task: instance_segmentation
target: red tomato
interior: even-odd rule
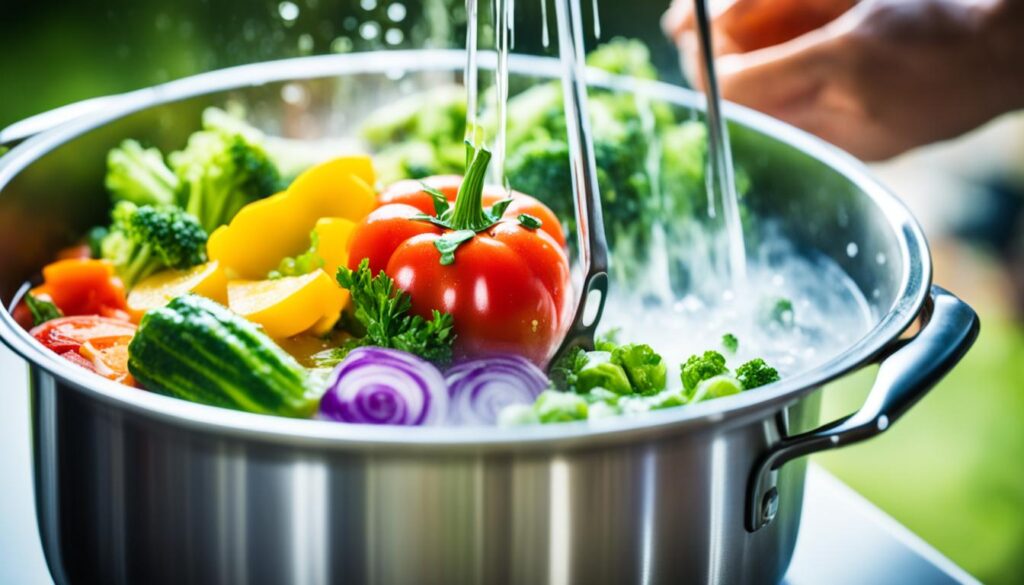
[[[47,348],[59,354],[69,351],[77,352],[82,345],[88,342],[104,345],[109,345],[115,340],[134,337],[136,326],[126,321],[111,319],[93,315],[84,315],[58,318],[47,322],[31,330],[30,334]]]
[[[412,216],[435,213],[433,198],[415,181],[403,181],[386,190],[379,198],[381,206],[362,221],[353,234],[348,266],[354,270],[365,257],[374,273],[384,270],[411,298],[413,312],[428,319],[434,309],[452,315],[457,336],[455,348],[457,355],[516,353],[542,365],[550,358],[560,340],[569,288],[569,269],[561,225],[551,210],[531,197],[518,193],[500,220],[483,229],[472,227],[475,234],[459,245],[450,264],[443,265],[436,244],[440,238],[458,228],[447,229]],[[504,190],[485,187],[467,197],[461,211],[486,208],[505,198]],[[462,182],[462,177],[432,177],[423,182],[444,194],[449,201],[455,200]],[[542,221],[538,229],[526,228],[517,219],[523,213]],[[474,162],[473,176],[479,179],[483,170]]]

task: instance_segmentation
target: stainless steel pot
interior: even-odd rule
[[[609,583],[774,583],[784,574],[798,533],[805,467],[801,455],[854,443],[883,431],[957,363],[979,332],[973,310],[931,282],[931,266],[925,237],[904,206],[869,177],[862,165],[824,143],[753,112],[729,107],[736,158],[751,176],[755,191],[747,199],[757,213],[777,219],[800,249],[824,253],[843,266],[879,315],[868,335],[817,369],[749,393],[640,417],[522,429],[374,428],[264,417],[194,404],[101,381],[46,351],[0,310],[0,337],[30,364],[38,518],[48,564],[57,583]],[[312,134],[336,135],[386,97],[455,78],[465,57],[459,52],[392,52],[308,58],[254,65],[203,75],[78,107],[73,119],[24,142],[0,159],[0,291],[7,302],[58,246],[105,217],[107,202],[101,187],[105,151],[129,135],[171,150],[196,128],[202,107],[242,98],[259,120],[286,120]],[[823,384],[874,362],[882,367],[864,408],[843,421],[818,427],[818,400]],[[616,80],[594,74],[595,84],[618,84],[681,107],[700,109],[700,98],[685,90],[656,83]],[[555,62],[522,56],[512,61],[516,81],[557,75]],[[66,111],[4,131],[0,137],[10,141],[65,117]],[[918,318],[922,330],[907,342],[898,337]],[[859,255],[845,254],[848,242],[858,242]]]

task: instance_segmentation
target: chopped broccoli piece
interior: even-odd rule
[[[730,333],[725,333],[722,337],[721,343],[724,349],[730,353],[735,354],[738,350],[739,343],[738,339],[734,334]]]
[[[652,80],[657,79],[657,71],[651,63],[650,51],[647,46],[641,41],[618,37],[613,39],[592,51],[587,57],[587,64],[614,74]]]
[[[561,390],[572,392],[577,392],[578,373],[587,364],[587,355],[586,351],[579,347],[575,347],[553,364],[550,370],[550,377],[555,387]]]
[[[126,140],[109,152],[107,158],[107,172],[105,183],[115,202],[120,201],[128,201],[138,205],[167,205],[175,203],[180,186],[179,177],[165,164],[163,156],[157,148],[144,149],[136,140]]]
[[[771,367],[761,358],[755,358],[743,364],[736,369],[736,375],[745,390],[749,390],[779,381],[780,377],[776,369]]]
[[[547,423],[566,422],[578,420],[586,420],[588,416],[588,405],[584,399],[577,394],[550,390],[540,393],[534,404],[534,410],[541,423]]]
[[[694,403],[736,394],[742,393],[743,387],[739,380],[732,376],[727,374],[722,374],[703,380],[698,386],[691,400]]]
[[[597,336],[595,343],[595,349],[598,351],[613,351],[619,344],[619,336],[621,332],[621,328],[615,327]]]
[[[611,353],[599,351],[586,353],[586,363],[576,373],[576,391],[582,394],[599,387],[618,394],[631,394],[633,389],[623,367],[613,362]]]
[[[282,259],[277,268],[269,273],[268,278],[273,279],[305,275],[324,267],[325,261],[320,255],[318,250],[319,246],[319,237],[317,232],[313,231],[310,235],[311,244],[309,249],[303,253],[295,257],[289,257]]]
[[[728,372],[724,356],[720,352],[708,350],[702,356],[692,355],[682,367],[681,374],[681,379],[688,396],[692,396],[701,382],[708,379]]]
[[[499,414],[497,424],[501,427],[511,427],[526,426],[540,423],[540,419],[532,405],[522,404],[513,404],[502,409]]]
[[[182,184],[180,199],[184,209],[197,218],[204,229],[211,232],[221,225],[228,223],[241,208],[249,203],[276,193],[284,187],[277,167],[264,148],[262,134],[218,109],[209,107],[203,114],[203,130],[192,134],[184,150],[172,153],[169,158],[172,167]]]
[[[774,325],[787,329],[792,328],[795,323],[795,315],[793,303],[790,299],[782,297],[775,297],[777,298],[766,299],[763,303],[761,314],[761,321],[766,325]]]
[[[101,257],[112,262],[119,276],[129,289],[147,276],[165,268],[184,269],[206,262],[205,245],[208,236],[194,217],[174,206],[157,207],[146,205],[141,207],[123,200],[114,207],[110,232],[101,243]]]
[[[667,368],[661,356],[655,352],[648,344],[627,344],[615,348],[612,352],[611,357],[612,363],[619,365],[625,372],[633,391],[645,395],[654,394],[664,389],[666,384]]]

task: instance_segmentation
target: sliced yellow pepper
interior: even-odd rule
[[[198,294],[223,304],[227,304],[227,279],[219,263],[214,261],[186,270],[166,270],[153,275],[138,283],[130,292],[127,299],[129,309],[134,313],[140,313],[164,306],[175,298],[190,293]]]
[[[265,278],[269,272],[277,267],[281,259],[302,253],[309,246],[309,235],[321,218],[342,218],[357,223],[375,207],[376,199],[372,186],[375,180],[370,159],[364,155],[338,158],[318,165],[301,174],[285,192],[254,202],[242,208],[229,225],[218,228],[209,238],[207,246],[209,259],[219,261],[231,278],[257,280]]]
[[[317,254],[324,260],[323,270],[333,279],[336,275],[337,271],[340,266],[346,265],[348,261],[350,238],[356,226],[356,222],[342,218],[331,217],[322,218],[318,221],[314,230],[318,238]]]
[[[285,338],[318,328],[314,333],[322,333],[334,325],[347,298],[347,292],[340,288],[334,280],[320,269],[306,275],[269,280],[249,281],[232,281],[228,283],[228,302],[231,310],[263,327],[266,333],[273,338]]]

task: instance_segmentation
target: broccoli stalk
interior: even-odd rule
[[[112,213],[112,223],[109,233],[100,244],[101,257],[113,263],[118,275],[129,289],[148,276],[165,268],[184,269],[206,262],[205,246],[207,235],[195,218],[174,206],[137,206],[131,202],[123,201],[116,205]]]
[[[115,201],[128,201],[138,205],[167,205],[175,203],[180,183],[179,179],[165,164],[163,156],[157,148],[144,149],[136,140],[126,140],[109,152],[107,158],[107,172],[105,183]]]

